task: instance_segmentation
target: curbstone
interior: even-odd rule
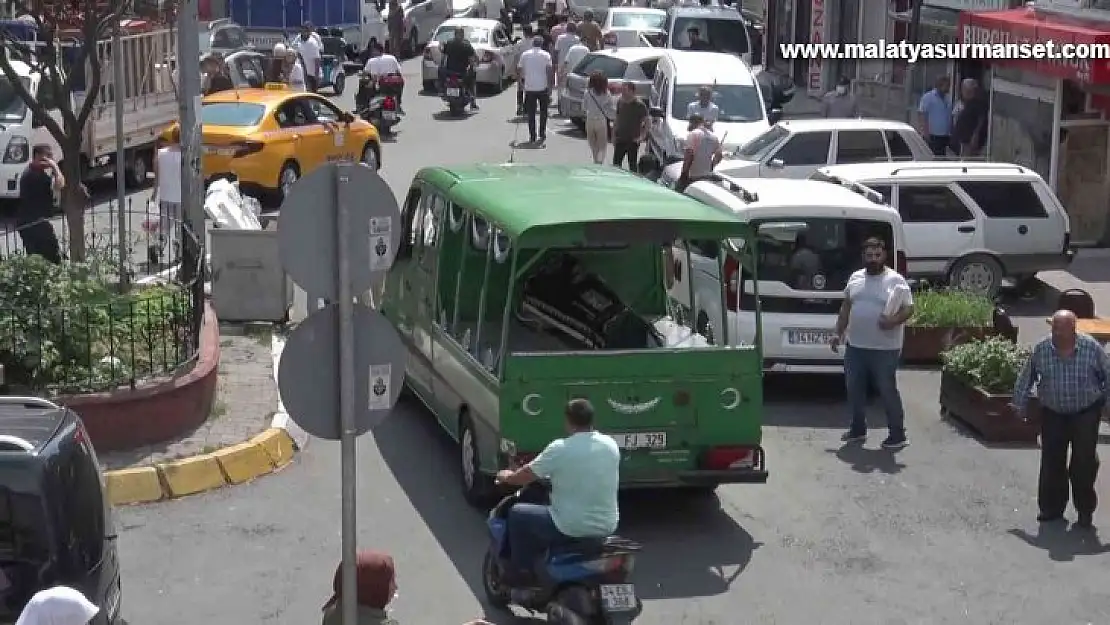
[[[160,501],[166,495],[157,469],[152,467],[136,467],[106,472],[104,476],[109,500],[112,505],[122,505]]]
[[[274,470],[275,465],[269,453],[260,445],[249,441],[218,450],[212,453],[230,484],[240,484],[245,482],[270,473]]]
[[[271,428],[251,439],[248,443],[257,445],[265,450],[270,457],[275,467],[280,468],[291,462],[295,452],[293,441],[289,435],[284,429],[276,428]]]
[[[211,490],[225,485],[227,480],[216,457],[210,453],[156,465],[159,472],[164,480],[169,497],[179,497]]]

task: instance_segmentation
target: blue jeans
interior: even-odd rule
[[[510,564],[516,573],[532,573],[539,558],[554,544],[568,540],[555,526],[548,506],[524,503],[516,503],[509,513],[507,526],[510,549]]]
[[[859,348],[849,345],[845,349],[844,364],[848,405],[851,413],[851,433],[862,434],[867,431],[865,412],[868,401],[868,393],[869,381],[877,389],[886,415],[890,435],[896,437],[904,436],[904,411],[897,385],[896,375],[900,356],[900,350],[884,350]]]

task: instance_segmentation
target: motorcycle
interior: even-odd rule
[[[443,86],[442,99],[447,103],[451,116],[460,117],[464,115],[466,107],[470,102],[471,95],[463,84],[464,75],[456,72],[446,72],[443,81]]]
[[[403,89],[403,79],[399,76],[383,76],[375,82],[370,75],[363,73],[359,79],[359,85],[355,100],[356,110],[361,118],[373,124],[381,134],[387,136],[393,134],[393,129],[400,121],[403,114],[400,108],[400,96]]]
[[[517,503],[547,504],[549,496],[547,484],[534,482],[503,498],[491,511],[488,520],[490,544],[483,562],[483,587],[491,605],[501,608],[514,604],[533,611],[545,613],[549,625],[629,625],[642,613],[642,601],[636,597],[634,585],[628,579],[634,567],[635,556],[642,548],[638,543],[615,535],[602,538],[575,539],[552,546],[535,572],[540,587],[526,590],[510,588],[501,581],[508,560],[507,523],[510,510]]]

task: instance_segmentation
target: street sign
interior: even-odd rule
[[[328,440],[339,440],[341,432],[338,356],[339,306],[332,303],[303,320],[288,337],[279,362],[278,379],[281,399],[290,418],[311,435]],[[355,374],[353,381],[356,406],[355,420],[357,435],[366,433],[389,414],[400,393],[405,371],[406,351],[395,329],[383,315],[357,304],[353,309],[354,352]]]
[[[292,280],[307,292],[330,301],[338,300],[337,205],[345,202],[349,215],[349,228],[345,229],[350,266],[350,289],[356,293],[366,292],[390,268],[400,241],[400,210],[396,199],[388,185],[373,169],[361,164],[330,164],[316,169],[294,184],[283,202],[278,220],[279,251],[283,267]]]

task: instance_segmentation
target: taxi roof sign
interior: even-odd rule
[[[277,82],[268,82],[264,84],[264,90],[275,91],[283,91],[288,89],[288,87],[285,83]]]

